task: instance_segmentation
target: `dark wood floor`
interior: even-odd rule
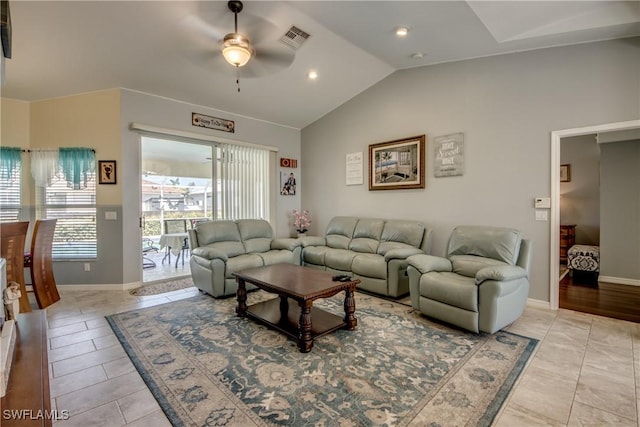
[[[615,284],[600,282],[597,287],[589,286],[575,282],[569,273],[560,281],[559,292],[559,306],[562,308],[640,323],[640,286],[635,286]]]

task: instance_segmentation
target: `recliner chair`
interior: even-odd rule
[[[449,239],[446,258],[422,254],[410,256],[407,260],[410,283],[411,306],[426,315],[477,333],[482,332],[493,333],[508,325],[520,317],[524,310],[528,298],[529,286],[529,272],[531,260],[532,244],[530,240],[523,239],[519,230],[508,228],[481,226],[458,226],[453,230]]]

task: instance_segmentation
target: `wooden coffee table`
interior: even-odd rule
[[[241,317],[249,317],[283,333],[297,341],[300,351],[305,353],[311,350],[315,338],[342,328],[353,330],[358,326],[355,316],[355,289],[360,280],[354,279],[346,282],[332,281],[332,274],[321,270],[289,264],[276,264],[233,273],[238,283],[236,314]],[[342,291],[345,291],[344,308],[345,314],[343,318],[313,306],[313,301],[319,298],[328,298]],[[278,294],[278,298],[255,304],[248,307],[246,303],[247,299],[246,283],[250,283],[268,292]],[[289,299],[296,301],[297,305],[289,304]]]

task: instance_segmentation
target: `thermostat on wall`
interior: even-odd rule
[[[546,197],[542,197],[544,198],[535,198],[534,201],[534,207],[537,209],[549,208],[551,207],[550,198]]]

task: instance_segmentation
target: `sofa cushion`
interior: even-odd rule
[[[266,220],[237,220],[237,224],[240,236],[244,244],[246,253],[266,252],[271,249],[271,242],[273,239],[273,234],[271,226]]]
[[[422,297],[437,301],[450,306],[460,308],[474,312],[478,312],[478,296],[477,287],[473,278],[466,277],[450,272],[431,272],[423,275],[420,279],[420,294]]]
[[[395,242],[404,243],[415,247],[419,247],[421,246],[425,231],[425,227],[423,223],[414,221],[400,220],[388,220],[385,223],[381,237],[381,241],[386,242]]]
[[[326,246],[309,246],[304,248],[303,255],[303,262],[311,264],[325,266],[325,254],[329,248]]]
[[[454,255],[449,258],[452,264],[453,272],[466,277],[474,278],[479,270],[486,267],[491,267],[503,265],[508,265],[507,263],[490,258],[472,255]]]
[[[352,238],[356,226],[358,222],[358,219],[354,217],[334,217],[327,226],[326,237],[327,246],[340,249],[347,249]]]
[[[515,265],[520,251],[521,239],[521,232],[515,229],[498,227],[474,226],[458,226],[453,230],[449,240],[448,249],[448,255],[475,255],[481,257],[491,258],[505,262],[511,265]]]
[[[237,272],[244,270],[258,267],[262,267],[264,265],[263,260],[258,254],[247,254],[229,258],[226,264],[225,278],[233,278],[232,273]]]
[[[205,246],[213,243],[226,242],[234,242],[237,244],[226,246],[232,251],[227,253],[230,256],[236,256],[245,252],[237,225],[234,221],[219,220],[201,223],[196,227],[197,243],[199,247]]]
[[[378,247],[377,254],[384,256],[388,252],[393,249],[416,249],[415,246],[404,243],[389,241],[385,242],[381,242]]]
[[[354,259],[352,265],[352,272],[355,274],[367,277],[371,277],[379,279],[387,279],[387,263],[385,260],[384,256],[373,254],[358,254]]]
[[[349,250],[341,249],[328,248],[325,254],[325,261],[324,259],[325,266],[336,270],[347,271],[352,271],[351,269],[353,260],[357,253]]]
[[[256,254],[261,257],[264,265],[271,265],[281,263],[295,263],[293,259],[293,252],[286,250],[272,250]]]
[[[349,245],[350,250],[363,253],[371,253],[375,254],[377,249],[384,225],[384,220],[380,219],[371,219],[367,218],[365,219],[360,219],[357,224],[353,234],[353,237]]]

